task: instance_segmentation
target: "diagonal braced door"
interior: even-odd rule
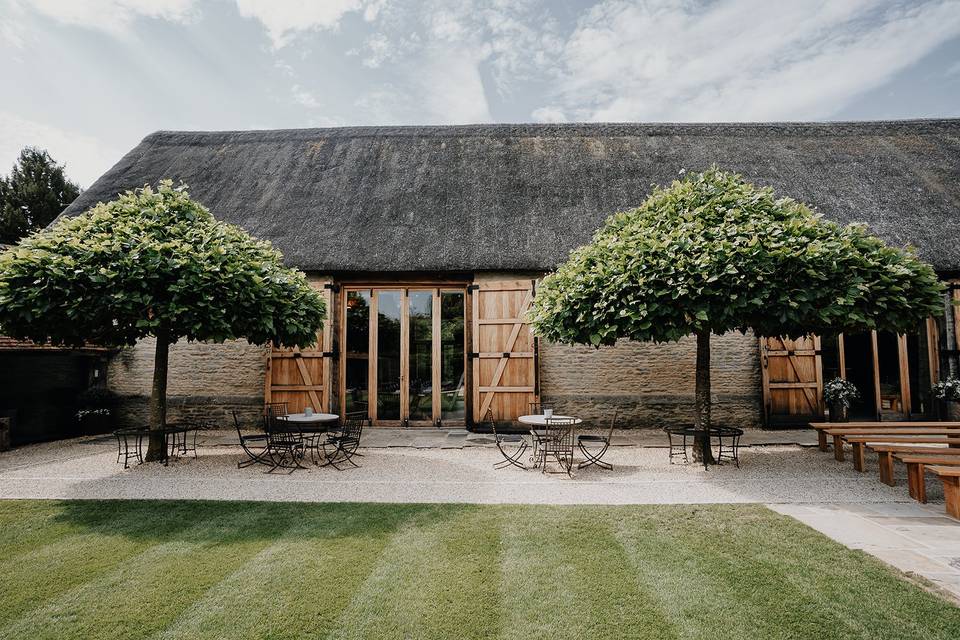
[[[482,422],[490,409],[496,421],[510,421],[529,412],[529,404],[536,401],[538,396],[537,371],[537,343],[525,318],[534,294],[534,282],[529,280],[480,283],[473,286],[472,314],[473,412],[473,422]]]

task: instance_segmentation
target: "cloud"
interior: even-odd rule
[[[553,101],[567,113],[584,120],[707,120],[823,119],[840,110],[854,98],[889,81],[895,74],[915,63],[945,41],[960,34],[960,3],[952,0],[881,5],[867,0],[811,3],[769,3],[764,0],[724,0],[710,4],[652,1],[640,4],[608,0],[592,8],[579,22],[558,59]]]
[[[123,36],[127,34],[131,25],[137,17],[161,19],[173,22],[187,22],[196,16],[193,0],[30,0],[26,3],[19,0],[13,0],[12,4],[30,8],[62,23],[105,31],[118,36]]]
[[[119,160],[125,150],[114,148],[89,135],[65,131],[56,127],[31,121],[11,113],[0,111],[0,174],[6,174],[13,165],[22,149],[27,146],[34,146],[46,149],[57,163],[66,165],[67,176],[85,188],[89,186]]]
[[[261,22],[267,30],[275,48],[283,47],[290,42],[293,37],[299,33],[317,29],[336,29],[345,14],[366,10],[365,15],[369,20],[376,17],[380,3],[371,3],[360,0],[236,0],[238,9],[241,15],[254,18]]]
[[[182,23],[195,19],[199,13],[200,0],[5,0],[8,5],[22,9],[27,7],[59,22],[104,31],[119,37],[128,37],[132,24],[139,18],[157,19]],[[335,29],[345,14],[360,11],[366,20],[375,20],[385,0],[235,0],[237,10],[241,16],[255,19],[263,25],[275,48],[286,46],[296,34],[317,29]]]
[[[560,123],[569,121],[566,115],[561,108],[553,106],[546,106],[534,110],[531,114],[531,116],[535,122],[550,123]]]

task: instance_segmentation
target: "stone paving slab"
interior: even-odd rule
[[[942,505],[914,503],[893,504],[860,504],[840,503],[827,505],[769,504],[770,508],[780,513],[791,516],[850,548],[862,550],[907,573],[922,576],[960,602],[960,522],[943,515]]]

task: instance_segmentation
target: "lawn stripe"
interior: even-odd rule
[[[219,513],[181,529],[176,539],[150,544],[140,553],[129,558],[111,571],[79,584],[14,620],[0,631],[0,637],[11,640],[18,638],[40,639],[44,638],[81,637],[142,638],[164,626],[209,586],[268,543],[268,538],[231,536],[231,530],[242,531],[245,524],[255,528],[259,511],[233,511],[229,522],[222,520]]]
[[[156,637],[165,639],[219,637],[226,631],[254,637],[279,638],[297,636],[321,637],[335,629],[340,614],[352,595],[373,569],[379,555],[389,538],[387,532],[423,510],[415,507],[403,508],[399,514],[373,519],[365,510],[352,510],[342,505],[316,505],[306,508],[298,521],[277,536],[274,542],[214,585]]]
[[[942,604],[888,575],[870,575],[872,568],[859,561],[858,555],[826,539],[813,538],[792,520],[771,518],[763,507],[742,505],[707,508],[692,506],[635,509],[620,520],[618,537],[627,551],[638,580],[656,589],[665,609],[686,638],[712,637],[709,629],[722,629],[731,637],[793,638],[798,637],[834,638],[881,637],[897,628],[898,637],[911,637],[914,621],[903,624],[889,615],[890,607],[868,614],[874,604],[873,591],[881,599],[906,588],[916,600],[911,603],[920,609],[942,610]],[[852,575],[857,577],[857,589],[850,589]],[[947,623],[956,629],[960,616]]]
[[[154,509],[132,509],[109,502],[12,501],[1,503],[5,556],[0,563],[0,593],[6,594],[0,601],[0,627],[11,623],[18,617],[76,587],[110,571],[133,556],[144,551],[151,544],[141,535],[130,535],[148,531],[158,536],[179,532],[184,526],[177,519],[165,517]],[[23,518],[15,518],[19,506],[23,507]],[[28,567],[27,575],[17,571],[21,567]],[[119,507],[124,515],[114,518]]]
[[[534,511],[524,507],[512,507],[505,516],[503,551],[501,559],[505,598],[514,604],[506,613],[505,637],[545,637],[584,638],[611,637],[668,639],[677,637],[676,631],[661,611],[654,595],[639,586],[630,574],[622,571],[629,560],[615,538],[609,521],[607,508],[581,507],[574,510],[563,507],[541,507]]]
[[[338,628],[327,637],[338,639],[371,638],[488,638],[497,633],[499,616],[498,574],[496,564],[498,529],[496,511],[471,506],[439,506],[413,520],[395,533],[377,560],[376,566],[357,591],[339,620]]]
[[[143,552],[148,545],[119,536],[105,536],[90,534],[67,535],[55,542],[46,544],[34,550],[7,558],[0,565],[0,592],[3,596],[0,600],[0,626],[9,624],[30,611],[93,579],[110,572],[133,556]],[[29,574],[25,577],[18,568],[28,567]]]

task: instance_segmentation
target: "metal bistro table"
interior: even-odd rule
[[[319,429],[317,427],[331,423],[336,423],[339,419],[338,414],[322,413],[313,413],[309,415],[305,413],[296,413],[283,416],[277,416],[277,419],[285,422],[291,425],[298,430],[306,432],[311,431],[326,431],[327,429]]]
[[[197,429],[198,425],[186,424],[168,424],[162,428],[152,429],[146,427],[118,429],[113,433],[118,441],[118,463],[123,460],[124,468],[128,468],[129,460],[133,459],[140,463],[144,461],[142,448],[144,440],[148,441],[153,434],[159,436],[163,441],[159,461],[168,466],[170,455],[176,455],[181,450],[177,440],[178,436],[185,438],[182,450],[186,450],[186,439],[187,433]]]
[[[300,434],[307,443],[311,451],[311,456],[315,456],[320,437],[339,424],[339,415],[330,413],[313,413],[309,415],[305,413],[295,413],[284,416],[277,416],[278,420],[284,422],[288,425],[287,431]]]

